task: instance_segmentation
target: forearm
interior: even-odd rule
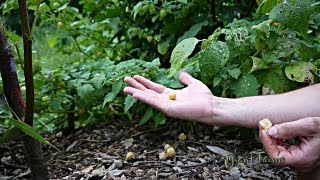
[[[318,103],[320,99],[320,84],[315,85],[304,88],[286,93],[276,95],[258,96],[240,98],[236,99],[232,99],[222,98],[213,97],[212,102],[213,114],[212,119],[210,124],[215,124],[239,126],[248,127],[257,127],[260,120],[264,118],[269,118],[273,124],[277,124],[304,118],[307,117],[320,117],[320,107]]]

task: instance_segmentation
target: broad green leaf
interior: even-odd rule
[[[233,68],[235,69],[231,69],[227,70],[228,74],[232,77],[236,79],[238,79],[239,75],[240,77],[241,72],[240,68]]]
[[[112,86],[112,91],[115,95],[116,97],[117,95],[120,91],[122,87],[124,81],[121,79],[115,82],[114,83]]]
[[[5,143],[7,143],[11,141],[15,141],[20,139],[24,135],[20,129],[16,127],[12,127],[14,128],[8,129],[6,130],[4,134],[0,137],[0,144]]]
[[[314,81],[314,76],[313,74],[316,70],[316,68],[312,63],[308,62],[295,62],[285,67],[285,73],[288,79],[290,79],[290,80],[302,83],[302,82],[307,83],[313,83]]]
[[[287,92],[296,88],[296,84],[292,81],[291,81],[287,78],[283,69],[280,65],[273,68],[271,68],[265,71],[260,72],[259,77],[260,77],[259,80],[263,85],[263,87],[268,88],[278,94],[279,93]]]
[[[61,106],[60,101],[59,101],[55,99],[51,98],[50,100],[50,104],[53,111],[57,112],[60,108]]]
[[[163,113],[159,111],[158,111],[155,113],[154,120],[155,127],[158,127],[160,125],[165,124],[165,123],[167,119],[164,113]]]
[[[99,89],[104,85],[105,81],[105,74],[96,74],[90,81],[95,87],[95,88]]]
[[[21,37],[16,34],[16,33],[9,31],[5,31],[5,33],[8,37],[10,40],[11,41],[14,43],[19,43],[17,42],[21,41]]]
[[[167,40],[160,42],[157,47],[158,51],[161,55],[165,55],[168,51],[170,41],[167,39]]]
[[[271,19],[284,25],[297,31],[301,33],[307,33],[310,16],[312,12],[313,8],[310,8],[314,0],[298,0],[296,3],[284,2],[278,5],[272,9],[269,15],[270,19]]]
[[[299,49],[298,54],[302,59],[303,60],[307,61],[314,58],[314,57],[318,55],[319,57],[320,53],[320,43],[319,45],[313,44],[310,42],[305,41],[301,41],[301,47]]]
[[[80,97],[84,98],[92,96],[93,90],[94,92],[94,87],[90,84],[84,84],[82,85],[77,88],[78,94]]]
[[[277,40],[276,48],[271,52],[278,58],[286,57],[297,51],[298,51],[299,47],[300,49],[301,44],[299,40],[291,38],[286,38],[278,37]]]
[[[170,61],[171,65],[170,70],[169,68],[169,73],[168,77],[170,77],[174,75],[180,70],[183,63],[184,62],[186,61],[188,57],[193,51],[199,40],[195,38],[188,38],[179,43],[174,49],[171,55]]]
[[[277,58],[274,54],[267,52],[269,53],[263,53],[262,56],[262,61],[266,64],[268,64],[276,61],[277,59]]]
[[[188,2],[188,0],[179,0],[177,1],[185,4],[189,3]]]
[[[251,75],[244,75],[240,77],[240,79],[231,85],[231,89],[234,95],[235,93],[236,97],[238,97],[253,96],[258,95],[259,91],[258,89],[260,86],[255,76]]]
[[[248,72],[251,73],[257,70],[266,69],[270,67],[261,59],[256,57],[251,56],[253,57],[251,57],[253,64],[251,70]]]
[[[113,92],[110,92],[105,96],[102,108],[104,108],[104,106],[107,105],[105,104],[110,102],[113,101],[116,96]]]
[[[50,12],[50,7],[45,3],[41,3],[39,9],[39,10],[41,13],[45,13]]]
[[[270,36],[270,32],[271,28],[270,23],[273,21],[269,19],[270,20],[267,20],[257,25],[252,26],[252,29],[254,29],[260,32],[261,32],[267,36],[265,37],[269,37]]]
[[[201,79],[205,82],[210,82],[222,69],[227,62],[229,58],[229,51],[228,47],[225,42],[217,41],[215,42],[214,42],[208,47],[200,52],[198,60],[199,62],[200,71]]]
[[[19,120],[17,120],[9,118],[9,122],[13,124],[14,126],[18,128],[22,131],[28,135],[41,142],[42,143],[43,143],[50,146],[59,151],[61,151],[53,145],[47,140],[44,138],[32,128],[32,127],[25,123]]]
[[[125,108],[124,106],[125,113],[127,113],[129,109],[133,106],[136,101],[137,103],[137,99],[133,98],[133,97],[128,95],[125,100]]]
[[[213,81],[213,87],[215,87],[219,85],[222,79],[220,78],[222,77],[216,76]]]
[[[148,122],[153,115],[153,108],[152,107],[148,107],[148,108],[145,113],[143,117],[141,119],[139,123],[139,125],[142,125]]]
[[[180,37],[179,38],[177,42],[178,45],[182,40],[189,38],[194,37],[201,31],[201,30],[203,26],[207,26],[208,25],[208,21],[206,20],[200,23],[198,23],[194,25]]]
[[[263,0],[263,1],[259,6],[257,10],[257,13],[267,14],[268,13],[279,3],[279,0]],[[281,0],[280,2],[282,2]]]

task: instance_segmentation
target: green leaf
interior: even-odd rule
[[[161,55],[165,55],[168,51],[170,42],[167,38],[166,40],[161,42],[162,43],[159,43],[157,47],[158,51]]]
[[[284,25],[297,31],[301,33],[307,33],[310,16],[312,12],[313,8],[310,8],[314,0],[305,0],[301,1],[299,0],[295,3],[291,2],[284,2],[278,5],[272,9],[269,15],[270,19],[271,19]]]
[[[272,20],[268,19],[270,20],[267,20],[257,25],[252,26],[252,29],[254,29],[266,35],[266,37],[269,37],[270,36],[270,32],[271,28],[270,23],[272,23]]]
[[[236,79],[238,79],[239,75],[240,77],[241,72],[240,68],[236,68],[228,70],[227,69],[228,74],[232,77]]]
[[[222,77],[216,76],[213,81],[213,87],[215,87],[219,85],[222,79],[220,78]]]
[[[50,104],[53,111],[55,111],[55,112],[59,110],[61,106],[60,101],[56,100],[51,98],[50,100]]]
[[[276,94],[280,93],[287,92],[296,88],[296,84],[292,81],[291,81],[287,78],[281,65],[274,67],[262,72],[260,72],[259,77],[260,75],[259,82],[262,82],[263,86],[264,87],[274,91]]]
[[[11,141],[15,141],[21,139],[24,134],[22,132],[19,128],[15,127],[14,127],[10,129],[7,129],[4,134],[0,137],[0,144],[5,143],[7,143]]]
[[[302,83],[302,82],[307,83],[313,83],[314,81],[314,76],[313,74],[316,70],[316,68],[312,63],[308,62],[295,62],[285,67],[285,73],[288,79],[290,79],[290,80]]]
[[[125,100],[125,104],[124,102],[125,106],[125,108],[124,109],[126,114],[128,111],[134,104],[135,103],[137,102],[137,99],[136,99],[131,96],[127,96]]]
[[[159,111],[157,111],[154,117],[155,128],[156,127],[158,127],[160,125],[165,124],[166,120],[167,119],[165,114]]]
[[[253,57],[251,57],[253,64],[251,70],[248,72],[251,73],[257,70],[266,69],[270,67],[261,59],[256,57],[251,56]]]
[[[95,88],[99,89],[104,85],[105,81],[105,74],[96,74],[90,81],[95,87]]]
[[[278,4],[279,0],[263,0],[263,1],[259,6],[257,10],[257,13],[267,14],[268,13]]]
[[[227,45],[225,42],[217,41],[218,42],[213,42],[210,46],[202,50],[199,55],[198,62],[199,60],[199,64],[201,79],[205,82],[210,82],[222,69],[227,62],[229,58],[229,50]]]
[[[44,138],[33,129],[32,127],[25,123],[19,120],[17,120],[9,118],[9,122],[13,124],[13,125],[21,130],[26,134],[41,142],[42,143],[43,143],[50,146],[59,151],[61,151],[53,145],[47,140]]]
[[[92,96],[93,90],[94,92],[94,87],[90,84],[85,84],[83,85],[82,85],[77,88],[78,94],[79,96],[83,98]]]
[[[148,122],[153,115],[153,108],[152,107],[148,107],[144,115],[141,119],[139,123],[139,125],[142,125]]]
[[[8,37],[13,43],[19,43],[17,42],[21,41],[21,37],[16,34],[16,33],[9,31],[6,30],[5,33]]]
[[[251,75],[242,75],[240,79],[231,85],[231,89],[234,95],[235,93],[236,97],[238,97],[253,96],[258,95],[258,89],[260,86],[255,76]]]
[[[168,77],[170,77],[174,75],[180,70],[183,63],[184,62],[185,62],[188,57],[193,51],[199,40],[195,38],[188,38],[179,43],[174,49],[171,55],[170,61],[171,65],[170,70],[169,68],[169,73]]]
[[[286,38],[278,37],[276,41],[276,49],[275,49],[271,52],[278,58],[286,57],[297,51],[298,51],[299,47],[300,49],[301,44],[299,40],[292,38]]]
[[[263,53],[262,56],[262,61],[266,64],[268,64],[276,61],[277,59],[277,58],[274,54],[267,52],[269,53]]]
[[[50,12],[50,7],[45,3],[41,3],[39,9],[39,10],[41,13],[45,13]]]
[[[115,82],[114,83],[112,86],[112,91],[115,95],[116,97],[122,88],[123,82],[125,82],[121,79]]]
[[[208,25],[208,21],[206,20],[200,23],[198,23],[194,25],[187,31],[185,31],[185,32],[182,36],[178,38],[177,44],[178,44],[183,40],[188,38],[195,37],[201,30],[203,26],[207,26]]]
[[[179,0],[177,1],[185,4],[189,3],[187,1],[189,0]]]
[[[110,92],[105,96],[102,108],[104,108],[104,106],[107,105],[105,104],[110,102],[113,101],[116,96],[113,92]]]

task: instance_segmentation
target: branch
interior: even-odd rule
[[[26,87],[26,107],[25,122],[30,125],[33,126],[34,105],[34,87],[32,71],[32,42],[30,29],[29,24],[29,20],[26,2],[26,0],[18,0],[21,23],[21,28],[23,37],[24,57],[24,71]]]

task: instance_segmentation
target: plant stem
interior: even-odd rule
[[[28,10],[27,12],[26,0],[19,0],[19,9],[21,21],[21,26],[23,38],[24,56],[24,71],[26,87],[26,109],[25,122],[31,126],[33,126],[34,105],[34,87],[32,71],[32,42],[30,29],[29,25]]]

